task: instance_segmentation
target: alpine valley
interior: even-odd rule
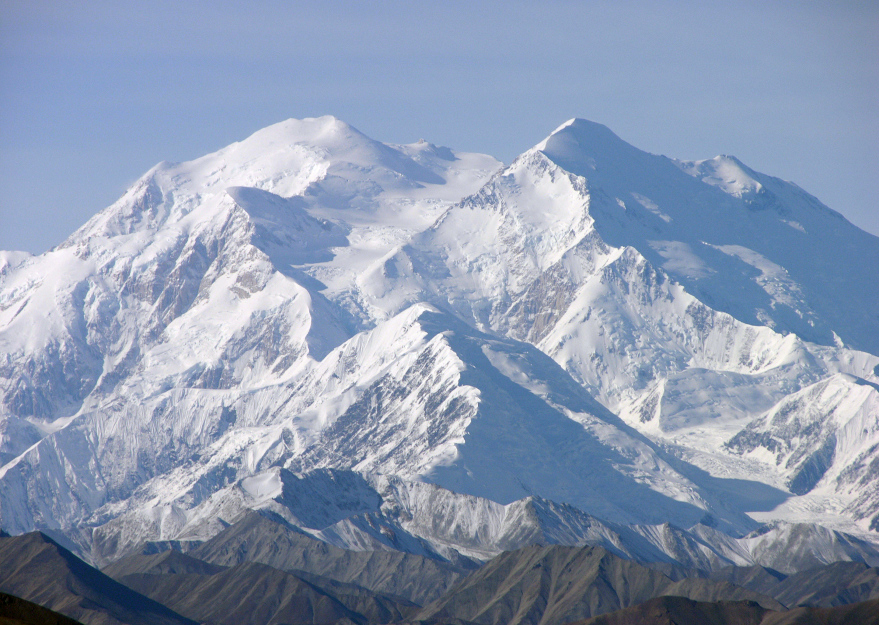
[[[879,238],[860,230],[797,186],[752,170],[730,155],[691,163],[641,152],[598,123],[572,119],[507,166],[486,155],[461,153],[423,141],[403,146],[379,143],[334,117],[284,121],[196,161],[155,165],[118,200],[45,255],[0,251],[0,527],[13,537],[38,530],[123,583],[195,621],[222,622],[222,613],[193,612],[179,592],[185,582],[158,584],[141,579],[173,553],[179,570],[234,587],[239,575],[278,577],[338,602],[327,622],[388,622],[418,616],[423,622],[562,623],[636,604],[634,599],[587,610],[558,602],[538,608],[473,607],[498,578],[539,566],[574,567],[615,558],[660,589],[637,602],[672,593],[691,601],[756,600],[764,611],[796,606],[791,583],[774,594],[727,571],[762,571],[766,584],[832,564],[872,583],[839,605],[878,597],[879,541]],[[740,594],[674,589],[695,576],[738,586]],[[455,602],[440,598],[457,587]]]

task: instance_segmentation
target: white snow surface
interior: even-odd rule
[[[486,557],[530,542],[604,545],[630,557],[700,566],[778,562],[786,543],[797,544],[799,562],[870,558],[879,525],[879,243],[794,185],[751,170],[731,156],[684,163],[638,151],[599,124],[573,119],[506,167],[487,155],[457,153],[429,143],[383,145],[333,117],[281,122],[213,154],[183,164],[161,163],[57,248],[40,256],[0,252],[0,525],[13,534],[43,527],[65,531],[96,561],[147,540],[205,540],[250,509],[265,509],[327,542],[354,549],[400,549],[439,558]]]

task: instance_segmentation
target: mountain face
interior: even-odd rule
[[[99,572],[41,533],[0,537],[0,586],[89,623],[254,623],[377,624],[381,623],[484,624],[536,623],[558,625],[586,615],[606,614],[610,622],[655,622],[789,623],[876,623],[879,570],[854,562],[836,562],[788,576],[760,567],[729,567],[713,572],[677,568],[671,577],[651,567],[642,566],[599,547],[531,546],[503,553],[462,579],[459,569],[447,563],[397,551],[353,551],[334,548],[264,514],[253,513],[192,551],[197,557],[173,550],[124,556]],[[73,623],[78,622],[17,597],[0,592],[0,623]],[[627,605],[636,608],[617,612],[611,611]],[[400,596],[418,598],[417,603]]]
[[[512,625],[566,623],[637,604],[657,596],[681,596],[704,601],[732,600],[756,602],[768,609],[783,609],[782,605],[770,598],[727,583],[690,578],[676,582],[659,572],[609,554],[602,548],[534,547],[503,554],[463,581],[443,597],[427,606],[417,615],[416,619],[455,618],[490,625],[505,623]]]
[[[147,542],[204,544],[254,510],[277,515],[298,532],[337,547],[404,552],[466,566],[528,543],[598,545],[635,560],[713,569],[735,563],[794,568],[837,560],[876,561],[879,505],[879,239],[859,230],[795,185],[753,171],[730,156],[685,163],[641,152],[596,123],[573,119],[506,166],[485,155],[459,153],[424,142],[400,146],[376,142],[339,120],[329,117],[283,122],[194,162],[158,165],[58,247],[40,256],[0,253],[0,525],[9,532],[56,529],[94,561],[109,562]]]
[[[0,561],[4,562],[0,575],[0,591],[61,613],[84,623],[105,623],[109,625],[195,625],[195,621],[183,617],[165,606],[150,599],[117,582],[93,568],[41,533],[30,534],[12,537],[0,537]],[[69,618],[62,621],[47,620],[43,622],[59,622],[67,625]],[[34,619],[26,622],[38,622]]]
[[[261,564],[244,563],[226,570],[209,575],[201,574],[137,574],[124,577],[122,582],[200,623],[215,623],[219,625],[282,625],[287,623],[312,624],[358,624],[398,622],[413,609],[411,604],[369,593],[355,586],[346,593],[332,587],[324,588],[292,574],[283,572]]]
[[[12,625],[83,625],[78,622],[41,606],[12,595],[0,592],[0,616],[5,624]]]
[[[861,604],[824,608],[801,607],[782,613],[768,611],[751,602],[701,602],[679,597],[659,597],[638,605],[608,614],[574,622],[569,625],[664,625],[668,623],[695,623],[717,625],[875,625],[878,621],[879,600],[866,601]]]

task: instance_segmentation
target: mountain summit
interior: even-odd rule
[[[145,541],[206,541],[254,509],[335,547],[408,551],[431,559],[481,558],[534,541],[603,545],[622,556],[709,568],[737,562],[778,566],[778,552],[795,543],[804,562],[873,558],[879,518],[879,340],[879,242],[792,184],[753,171],[730,156],[689,163],[641,152],[599,124],[573,119],[509,164],[423,142],[385,145],[332,117],[281,122],[194,162],[159,164],[56,249],[38,257],[4,254],[0,280],[0,526],[16,534],[41,528],[58,532],[94,560],[116,559]]]
[[[617,246],[631,246],[711,305],[753,325],[768,325],[781,333],[793,333],[812,342],[833,346],[838,337],[847,345],[875,353],[879,350],[879,332],[875,326],[879,313],[879,291],[871,285],[870,275],[879,264],[879,244],[874,236],[860,230],[798,187],[752,170],[733,157],[723,156],[703,161],[685,162],[645,153],[625,143],[604,126],[576,118],[563,125],[534,148],[563,169],[584,178],[595,199],[606,200],[592,212],[604,240]]]

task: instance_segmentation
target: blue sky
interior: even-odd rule
[[[879,2],[620,1],[612,2],[442,2],[178,2],[0,1],[0,248],[41,252],[58,243],[157,162],[189,160],[243,138],[262,127],[287,118],[334,114],[380,141],[406,143],[422,138],[460,150],[487,152],[507,162],[573,116],[605,123],[624,139],[641,149],[687,160],[731,153],[756,170],[793,181],[863,228],[879,235]]]

